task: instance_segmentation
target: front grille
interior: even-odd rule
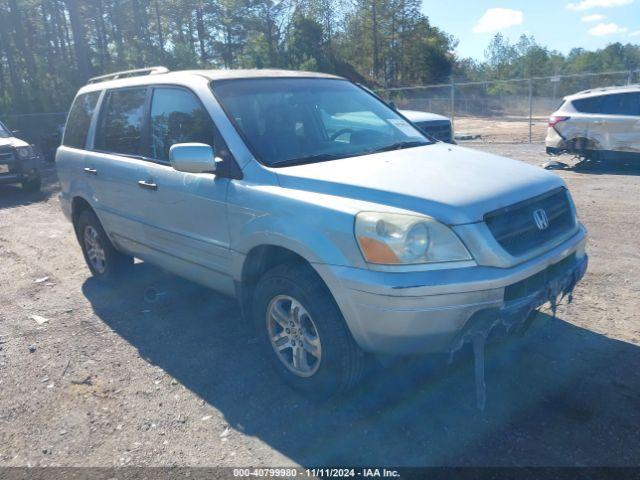
[[[446,121],[429,121],[425,122],[419,122],[415,125],[424,133],[436,139],[441,141],[450,143],[452,139],[450,122]]]
[[[510,254],[516,256],[521,255],[552,241],[575,229],[575,219],[566,189],[562,187],[533,198],[486,214],[484,220],[498,243]],[[548,226],[541,230],[537,225],[533,214],[538,210],[543,210],[548,220]]]
[[[525,279],[506,287],[504,293],[504,301],[507,302],[521,299],[541,291],[548,284],[554,280],[559,278],[571,269],[575,262],[575,252],[562,260],[535,274]]]

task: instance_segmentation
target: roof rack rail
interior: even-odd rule
[[[615,85],[608,86],[602,87],[596,87],[585,90],[579,91],[571,95],[577,95],[593,93],[602,92],[609,92],[622,89],[640,87],[640,83],[631,83],[633,84]]]
[[[170,71],[168,68],[161,66],[154,66],[156,67],[143,68],[117,72],[100,76],[93,77],[88,80],[88,84],[100,83],[105,81],[144,75],[164,74]]]

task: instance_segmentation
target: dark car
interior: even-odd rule
[[[435,139],[443,142],[455,144],[454,135],[450,119],[444,116],[422,111],[408,110],[398,110],[420,130],[427,135]]]
[[[40,162],[40,158],[33,146],[15,137],[13,132],[0,122],[0,184],[21,184],[24,189],[28,191],[39,191],[41,187]]]

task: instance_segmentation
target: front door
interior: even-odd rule
[[[146,221],[143,225],[146,246],[150,249],[148,254],[165,268],[226,293],[232,293],[234,287],[230,272],[229,236],[226,211],[226,196],[230,179],[210,174],[193,174],[175,171],[169,164],[169,149],[173,144],[195,142],[211,145],[215,152],[213,122],[196,95],[190,91],[179,87],[156,87],[153,91],[150,110],[148,154],[151,160],[146,163],[144,176],[139,179],[144,191],[144,217]]]

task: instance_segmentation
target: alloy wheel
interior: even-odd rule
[[[322,353],[320,339],[316,325],[308,312],[299,301],[288,295],[279,295],[272,299],[267,309],[266,321],[269,340],[280,362],[290,371],[299,377],[310,377],[316,373],[320,365]]]
[[[106,271],[106,255],[99,235],[96,229],[90,225],[86,225],[84,232],[84,241],[85,247],[89,261],[97,273],[102,274]]]

